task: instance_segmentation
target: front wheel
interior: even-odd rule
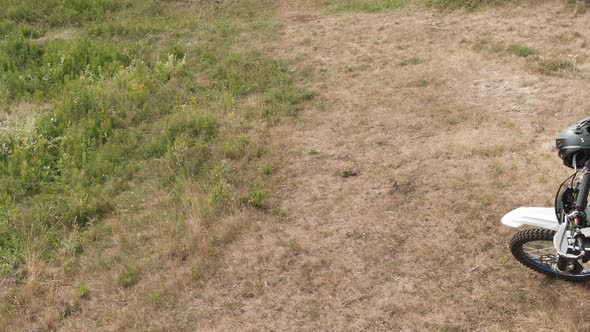
[[[586,281],[590,280],[590,264],[584,264],[577,262],[572,263],[564,262],[559,257],[553,243],[554,231],[546,229],[528,229],[517,232],[510,241],[510,249],[515,258],[521,263],[531,269],[552,277],[573,281]],[[557,269],[558,263],[561,268],[565,267],[564,272]]]

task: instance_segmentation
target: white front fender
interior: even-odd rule
[[[526,207],[520,207],[504,215],[501,220],[502,224],[512,227],[517,228],[523,225],[529,225],[557,231],[559,227],[554,208]]]

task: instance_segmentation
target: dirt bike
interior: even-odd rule
[[[524,265],[535,271],[557,278],[573,281],[590,281],[590,209],[588,205],[588,194],[590,190],[590,118],[587,118],[566,129],[556,141],[559,156],[563,160],[565,165],[574,169],[574,173],[561,184],[557,192],[553,208],[537,207],[520,207],[506,214],[501,221],[504,225],[516,228],[526,225],[536,227],[518,231],[510,241],[510,249],[515,258]]]

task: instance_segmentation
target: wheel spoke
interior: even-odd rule
[[[510,248],[516,259],[526,266],[538,272],[551,276],[573,281],[583,281],[590,280],[590,263],[574,262],[563,261],[563,264],[553,244],[553,239],[555,235],[554,231],[546,229],[535,228],[523,230],[514,235],[510,243]],[[558,261],[562,270],[558,269]]]
[[[542,256],[548,255],[555,254],[555,250],[553,247],[553,243],[549,241],[534,241],[523,244],[523,248],[524,252],[531,258],[536,258]]]
[[[523,253],[531,259],[543,264],[547,266],[552,270],[556,271],[561,272],[561,271],[556,270],[555,265],[557,261],[557,254],[552,241],[544,240],[544,241],[541,240],[537,241],[533,241],[522,244]],[[587,264],[581,264],[583,268],[582,274],[590,272]]]

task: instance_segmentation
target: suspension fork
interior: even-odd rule
[[[588,195],[590,191],[590,171],[588,170],[590,166],[590,159],[584,167],[584,174],[577,193],[574,211],[565,217],[563,222],[555,237],[554,242],[559,255],[557,263],[557,269],[564,271],[567,267],[569,262],[579,265],[578,259],[584,259],[586,255],[586,250],[584,242],[585,236],[582,232],[582,228],[586,226],[586,215],[585,211],[588,206]],[[575,249],[576,245],[580,254],[575,255],[567,252],[570,247],[570,243]],[[573,243],[568,241],[567,231],[569,231],[569,238],[573,239]]]
[[[590,171],[588,171],[590,164],[590,159],[584,167],[584,172],[582,180],[578,189],[575,205],[575,210],[567,216],[558,233],[555,243],[560,257],[558,260],[558,268],[561,266],[567,265],[567,260],[576,260],[584,258],[586,256],[586,252],[584,242],[585,236],[582,232],[581,229],[586,226],[586,215],[585,211],[588,205],[588,195],[590,191]],[[567,252],[569,247],[566,233],[569,228],[570,236],[573,241],[572,245],[577,246],[579,252],[578,256]]]
[[[590,172],[586,169],[583,177],[576,200],[576,204],[575,208],[578,213],[585,213],[588,203],[588,195],[590,191]],[[588,168],[588,162],[586,166]],[[585,218],[585,215],[581,216]]]

